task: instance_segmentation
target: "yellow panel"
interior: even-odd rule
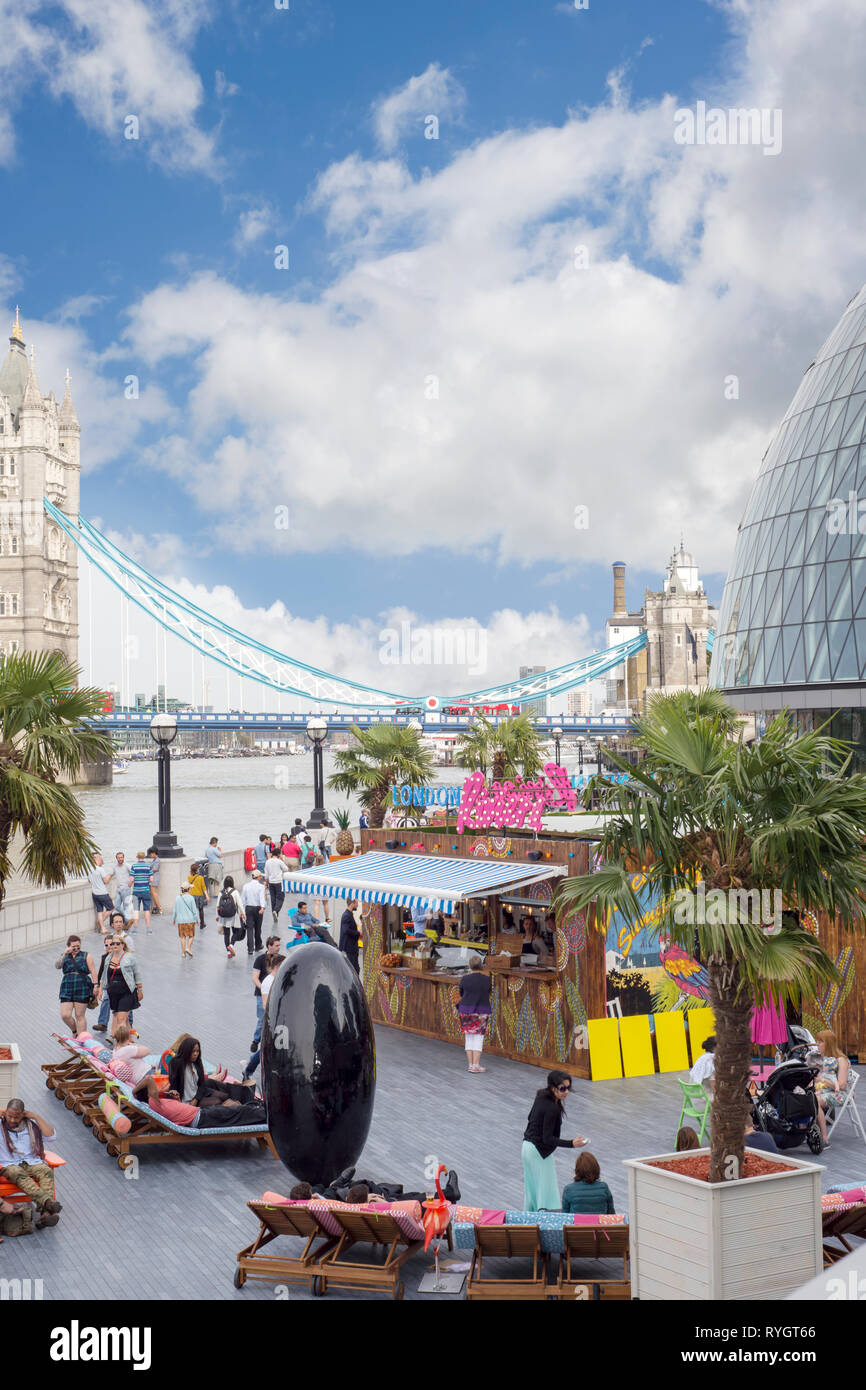
[[[688,1070],[689,1064],[685,1028],[685,1011],[671,1011],[655,1013],[654,1020],[656,1042],[660,1072],[679,1071]]]
[[[592,1080],[619,1078],[623,1075],[619,1041],[618,1020],[614,1018],[588,1020],[588,1034]]]
[[[622,1017],[619,1021],[624,1075],[628,1077],[655,1074],[655,1069],[650,1030],[649,1015]]]
[[[714,1033],[715,1026],[713,1010],[709,1008],[687,1010],[689,1028],[690,1050],[693,1064],[703,1053],[703,1041]]]

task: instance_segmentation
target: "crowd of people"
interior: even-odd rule
[[[100,1007],[94,1032],[110,1032],[115,1057],[137,1097],[171,1122],[197,1128],[266,1123],[266,1112],[254,1080],[261,1060],[262,1031],[269,990],[292,949],[319,941],[341,951],[354,970],[360,972],[359,941],[361,925],[358,900],[347,898],[335,938],[331,935],[328,898],[300,899],[293,910],[285,907],[289,882],[298,871],[329,860],[337,835],[329,822],[313,836],[298,819],[278,840],[261,832],[254,848],[254,866],[240,888],[226,871],[217,836],[182,883],[171,913],[184,959],[192,958],[194,939],[208,928],[204,908],[215,901],[215,925],[228,960],[245,944],[252,975],[255,1027],[239,1080],[205,1073],[200,1041],[184,1033],[163,1056],[162,1075],[134,1028],[134,1015],[144,1001],[143,980],[131,938],[143,913],[148,932],[152,914],[162,914],[158,890],[161,863],[155,849],[138,852],[130,865],[119,851],[110,866],[95,854],[90,878],[101,951],[89,951],[77,934],[70,935],[58,961],[61,1018],[72,1037],[87,1030],[87,1008]],[[587,1149],[586,1137],[561,1138],[572,1080],[565,1071],[552,1071],[534,1099],[523,1136],[524,1205],[527,1211],[558,1210],[582,1214],[613,1213],[613,1198],[596,1158],[586,1151],[576,1157],[573,1180],[559,1192],[554,1156],[558,1148]],[[36,1226],[54,1224],[61,1208],[54,1200],[50,1169],[44,1162],[44,1139],[53,1137],[54,1130],[15,1100],[0,1117],[0,1169],[31,1197],[38,1214]],[[456,1012],[464,1035],[468,1072],[480,1075],[484,1040],[491,1017],[491,980],[477,954],[460,980]],[[850,1078],[849,1064],[832,1032],[823,1032],[815,1040],[822,1067],[817,1083],[818,1123],[826,1143],[826,1113],[844,1103]],[[522,950],[544,961],[550,949],[544,931],[530,914],[513,926],[523,934]],[[689,1077],[704,1088],[709,1103],[714,1087],[715,1037],[708,1037]],[[778,1153],[773,1137],[749,1125],[746,1145]],[[676,1150],[684,1153],[702,1146],[695,1129],[685,1126],[677,1133]],[[274,928],[286,927],[263,938],[268,911]],[[301,1184],[289,1195],[300,1201]],[[357,1193],[345,1200],[364,1201]]]

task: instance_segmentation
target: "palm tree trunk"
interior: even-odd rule
[[[708,1001],[715,1015],[716,1035],[714,1090],[711,1117],[711,1148],[709,1182],[730,1181],[742,1176],[745,1144],[745,1125],[749,1110],[748,1085],[750,1077],[752,1000],[748,991],[740,992],[739,966],[735,960],[710,960],[708,964]]]
[[[385,793],[380,794],[377,792],[374,797],[372,795],[368,807],[370,824],[371,828],[382,828],[384,824],[385,814]]]
[[[505,777],[506,765],[506,754],[504,750],[496,750],[494,754],[492,769],[492,781],[503,781]]]
[[[8,864],[9,847],[13,836],[13,820],[5,804],[0,813],[0,858],[3,864]],[[0,874],[0,909],[5,901],[6,883],[5,874]]]

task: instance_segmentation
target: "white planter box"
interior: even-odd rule
[[[13,1043],[2,1045],[10,1048],[12,1055],[11,1060],[4,1060],[0,1057],[0,1108],[5,1108],[9,1100],[19,1095],[18,1086],[18,1074],[20,1063],[20,1052],[17,1045]]]
[[[683,1157],[674,1153],[624,1161],[629,1171],[629,1211],[632,1297],[648,1300],[762,1300],[782,1298],[822,1271],[820,1188],[822,1165],[746,1148],[746,1152],[784,1164],[786,1172],[713,1184],[649,1165],[656,1161]],[[705,1148],[690,1155],[710,1153]]]

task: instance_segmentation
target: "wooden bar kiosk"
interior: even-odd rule
[[[460,980],[473,954],[481,955],[491,979],[491,1018],[484,1051],[548,1069],[558,1067],[578,1077],[590,1077],[586,1022],[605,1015],[605,946],[603,934],[588,930],[582,913],[556,924],[551,905],[558,880],[588,871],[593,842],[563,833],[457,834],[446,829],[383,829],[362,831],[362,854],[297,875],[298,891],[359,898],[363,937],[362,980],[376,1023],[464,1046],[456,1009]],[[528,918],[537,925],[537,950],[526,952],[520,924]]]

